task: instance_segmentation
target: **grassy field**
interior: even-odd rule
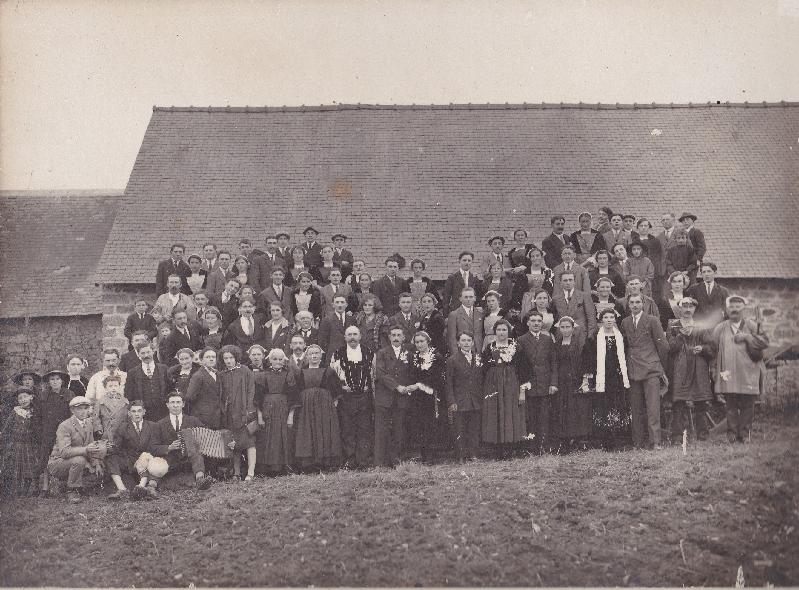
[[[748,585],[795,585],[799,583],[799,426],[761,424],[750,445],[729,445],[718,440],[690,447],[684,457],[680,446],[657,452],[606,453],[598,451],[497,462],[479,461],[463,466],[402,464],[398,469],[261,479],[251,484],[218,484],[206,493],[192,490],[164,492],[159,500],[145,503],[112,504],[97,495],[74,507],[60,500],[23,499],[4,505],[0,517],[0,581],[3,585],[94,586],[382,586],[697,585],[732,586],[741,565]]]

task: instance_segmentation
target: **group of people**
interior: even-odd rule
[[[414,258],[404,278],[405,260],[399,253],[385,259],[383,276],[376,277],[346,247],[347,236],[337,233],[323,246],[314,227],[305,228],[303,243],[292,247],[287,233],[266,236],[264,252],[242,238],[237,257],[211,243],[184,261],[185,246],[176,243],[156,271],[156,301],[138,300],[124,327],[130,350],[103,350],[103,369],[86,379],[81,355],[69,356],[65,371],[56,368],[43,375],[22,369],[2,405],[0,476],[6,491],[45,494],[65,481],[69,500],[78,503],[88,478],[110,477],[116,489],[110,499],[156,497],[159,481],[170,472],[190,469],[202,490],[224,475],[250,482],[257,474],[277,475],[288,471],[392,466],[409,457],[431,462],[453,445],[458,461],[475,459],[481,444],[505,458],[520,452],[567,451],[596,443],[609,450],[624,446],[629,433],[636,448],[662,447],[661,400],[673,404],[672,429],[702,439],[707,437],[706,405],[721,397],[726,403],[728,441],[746,442],[752,423],[754,401],[762,390],[762,355],[769,342],[756,318],[746,317],[747,301],[715,282],[717,266],[706,257],[705,239],[690,213],[662,216],[663,231],[654,237],[651,222],[601,208],[597,227],[588,211],[578,215],[578,230],[566,234],[564,216],[551,217],[552,232],[538,248],[521,228],[513,233],[513,245],[507,252],[505,237],[492,237],[477,269],[474,254],[465,250],[440,290],[425,274],[426,262]],[[137,479],[129,491],[124,474]]]

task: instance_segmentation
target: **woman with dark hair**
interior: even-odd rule
[[[522,301],[520,318],[525,318],[530,311],[537,311],[542,315],[543,321],[542,331],[553,333],[553,328],[555,321],[552,305],[552,299],[550,293],[542,289],[537,290],[526,293]]]
[[[234,259],[233,269],[234,277],[242,287],[246,284],[253,286],[258,284],[253,275],[254,271],[249,259],[241,254]]]
[[[421,310],[421,299],[424,294],[434,292],[434,286],[429,278],[422,275],[426,268],[426,263],[420,259],[413,259],[410,265],[412,271],[412,275],[408,280],[409,290],[413,300],[413,309],[417,310]]]
[[[593,290],[591,296],[596,308],[597,318],[599,320],[601,313],[607,309],[615,310],[618,323],[623,315],[623,310],[621,306],[617,301],[612,292],[614,286],[611,280],[608,276],[602,276],[593,286]]]
[[[192,294],[206,288],[207,272],[201,268],[202,264],[202,260],[199,255],[191,254],[187,260],[192,273],[186,276],[185,280]]]
[[[516,369],[517,362],[517,342],[510,337],[511,325],[506,320],[499,320],[494,326],[495,340],[484,349],[482,355],[482,363],[484,370],[484,398],[482,408],[482,441],[495,445],[500,458],[507,458],[512,451],[512,446],[521,441],[526,435],[526,418],[525,393],[521,391]]]
[[[178,390],[183,396],[187,393],[191,377],[199,367],[194,362],[194,352],[189,348],[182,348],[175,353],[175,358],[179,361],[177,365],[170,366],[167,370],[167,379],[170,391]]]
[[[348,305],[347,310],[353,313],[355,313],[361,310],[362,302],[367,295],[371,295],[375,297],[379,300],[379,297],[373,293],[372,288],[373,281],[371,275],[365,272],[359,274],[358,280],[353,286],[353,291],[348,297]]]
[[[216,350],[221,349],[224,332],[222,324],[222,315],[218,308],[211,306],[206,309],[204,317],[205,323],[205,330],[202,331],[200,337],[204,348],[210,348]]]
[[[291,327],[287,319],[283,315],[283,308],[280,301],[272,301],[269,305],[270,320],[264,326],[264,333],[261,342],[267,350],[278,348],[288,351],[292,332]]]
[[[297,285],[299,280],[299,276],[303,273],[311,274],[311,269],[305,265],[305,254],[301,246],[295,246],[291,249],[290,254],[291,258],[289,262],[289,268],[284,280],[285,284],[292,287]],[[311,278],[315,281],[315,276]]]
[[[308,366],[300,369],[297,374],[297,388],[300,392],[300,406],[296,423],[295,458],[303,469],[326,470],[337,468],[341,460],[342,450],[339,423],[336,407],[341,394],[338,384],[338,376],[333,369],[321,366],[323,351],[319,345],[313,344],[306,349],[305,356]]]
[[[567,449],[573,449],[576,443],[585,443],[590,437],[592,430],[592,405],[590,396],[579,390],[582,384],[585,365],[583,345],[580,338],[575,337],[574,333],[576,326],[574,319],[564,315],[557,323],[556,349],[558,372],[558,394],[554,399],[554,404],[560,407],[553,408],[555,416],[559,417],[559,430],[561,438]]]
[[[316,281],[316,287],[320,288],[330,283],[329,277],[331,271],[335,268],[339,268],[334,261],[334,250],[332,245],[324,245],[321,249],[322,264],[314,269],[312,273]]]
[[[361,344],[367,348],[374,352],[384,347],[389,345],[389,320],[382,310],[382,305],[377,297],[370,293],[366,293],[362,301],[360,308],[355,315],[355,319],[356,325],[361,332]],[[329,351],[328,355],[332,357],[332,354],[337,351]]]
[[[490,290],[483,296],[485,313],[483,323],[484,336],[483,337],[483,351],[492,342],[496,339],[494,332],[494,327],[499,320],[505,319],[506,314],[506,310],[500,307],[501,297],[497,291]]]
[[[88,382],[88,378],[82,375],[82,371],[88,367],[88,361],[77,355],[70,355],[66,361],[66,367],[69,380],[66,386],[75,395],[86,396]]]
[[[256,450],[254,433],[256,429],[256,412],[254,403],[255,389],[255,379],[250,369],[241,364],[242,351],[238,346],[226,345],[220,351],[223,367],[219,374],[219,379],[223,402],[222,425],[232,433],[235,444],[233,451],[233,464],[234,478],[239,479],[241,475],[241,452],[246,449],[247,463],[247,474],[243,481],[250,481],[254,478],[256,461]]]
[[[623,297],[625,292],[624,280],[622,276],[615,268],[611,267],[611,256],[607,250],[598,250],[589,261],[596,263],[591,265],[588,272],[590,284],[595,287],[596,283],[600,278],[607,277],[613,283],[612,292],[615,297]]]
[[[445,367],[443,354],[432,345],[432,337],[425,331],[417,331],[413,338],[414,351],[411,360],[413,377],[416,381],[410,396],[409,404],[406,414],[406,431],[410,449],[419,449],[422,462],[428,462],[431,458],[428,450],[439,437],[441,418],[446,414],[444,406],[444,373]]]
[[[482,300],[483,308],[486,309],[485,297],[488,292],[494,291],[499,297],[499,305],[505,310],[511,310],[514,284],[504,273],[503,265],[499,263],[492,263],[489,267],[489,272],[486,280],[481,283],[479,296]]]
[[[446,355],[446,320],[438,308],[438,299],[434,293],[426,293],[421,297],[420,304],[420,321],[419,330],[424,331],[429,334],[432,340],[431,345],[437,349],[442,355]]]
[[[312,275],[308,272],[301,272],[297,278],[297,284],[291,295],[291,301],[292,315],[296,316],[299,311],[308,311],[312,314],[317,322],[320,317],[322,309],[322,300],[321,293],[312,285],[313,279]]]
[[[648,219],[644,218],[640,218],[636,224],[640,242],[646,246],[648,258],[651,260],[654,268],[654,279],[652,285],[652,296],[656,301],[660,299],[663,289],[663,282],[665,274],[665,254],[663,250],[663,245],[658,238],[651,233],[652,225]]]
[[[616,311],[612,309],[605,309],[599,317],[599,327],[596,340],[590,339],[586,340],[586,365],[580,390],[584,392],[591,392],[592,402],[593,433],[600,438],[605,449],[611,450],[617,446],[618,440],[629,431],[631,424],[631,417],[629,399],[629,383],[623,337],[617,326]]]
[[[668,278],[669,288],[657,302],[662,326],[665,332],[668,328],[670,323],[682,317],[682,311],[680,308],[680,303],[689,284],[689,278],[683,271],[674,271]]]
[[[525,280],[521,284],[521,293],[535,291],[542,289],[547,291],[551,296],[554,290],[553,271],[545,265],[543,251],[533,245],[529,250],[527,255],[530,261],[530,265],[524,275]]]
[[[221,429],[222,419],[223,403],[217,368],[217,351],[210,348],[205,348],[200,353],[201,368],[191,376],[187,390],[183,397],[189,409],[188,413],[201,421],[205,427],[215,430]]]

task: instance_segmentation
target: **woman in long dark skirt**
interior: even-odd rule
[[[26,388],[17,391],[17,405],[13,407],[12,412],[0,426],[0,495],[26,495],[36,491],[36,479],[38,475],[39,459],[38,454],[39,438],[33,420],[33,392]]]
[[[574,319],[564,315],[558,322],[558,336],[556,340],[556,352],[558,360],[558,395],[554,400],[559,406],[554,412],[559,418],[561,437],[566,448],[570,449],[581,443],[585,443],[589,439],[592,429],[592,405],[590,396],[580,390],[583,379],[584,367],[583,346],[579,338],[572,337],[576,326]]]
[[[300,407],[297,411],[298,415],[296,419],[295,458],[303,470],[336,469],[341,462],[342,452],[339,424],[336,407],[340,393],[338,386],[338,378],[334,370],[321,366],[323,351],[318,345],[313,344],[305,350],[308,366],[299,370],[297,388],[300,392]]]
[[[517,348],[516,341],[510,337],[511,326],[506,320],[499,320],[494,327],[495,340],[482,352],[482,364],[484,368],[484,398],[482,408],[482,441],[495,445],[500,458],[508,457],[515,447],[526,435],[526,407],[524,401],[524,393],[520,391],[516,368],[517,360]]]
[[[299,399],[297,394],[295,376],[288,368],[288,360],[282,349],[274,349],[269,352],[268,359],[269,367],[265,373],[265,387],[260,397],[255,400],[258,413],[258,419],[261,429],[257,432],[256,443],[257,463],[267,474],[274,475],[285,472],[291,464],[293,455],[289,427],[293,426],[294,410],[299,406]]]
[[[582,389],[592,391],[593,435],[600,440],[604,448],[608,450],[618,448],[629,434],[631,425],[631,412],[629,400],[629,385],[623,337],[616,325],[616,311],[608,308],[599,317],[600,323],[595,346],[587,351],[585,374]],[[589,381],[592,376],[595,384],[591,387]],[[586,345],[593,342],[589,339]]]
[[[406,415],[407,448],[413,452],[419,452],[422,462],[431,461],[430,450],[437,440],[440,426],[445,420],[446,413],[443,409],[444,399],[444,373],[445,367],[443,355],[432,345],[432,337],[426,331],[419,331],[414,335],[413,342],[415,349],[411,359],[411,365],[415,387],[411,394]]]
[[[247,463],[247,474],[243,481],[251,481],[255,476],[256,456],[255,438],[248,425],[254,424],[256,419],[254,402],[255,390],[255,382],[252,372],[248,367],[241,365],[242,351],[235,345],[224,345],[220,351],[223,367],[219,374],[223,403],[223,426],[232,432],[235,443],[233,462],[234,479],[241,478],[241,453],[246,449]]]

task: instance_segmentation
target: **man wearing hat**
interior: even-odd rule
[[[84,396],[76,396],[68,403],[72,416],[59,424],[56,433],[56,441],[52,449],[47,467],[49,475],[59,479],[67,478],[67,500],[71,503],[79,503],[81,499],[81,492],[84,486],[84,473],[89,471],[101,476],[103,475],[102,461],[107,450],[113,447],[113,443],[99,442],[94,440],[91,416],[92,410],[92,402]]]
[[[724,395],[726,403],[727,433],[729,442],[748,442],[753,421],[755,400],[763,392],[765,379],[765,366],[762,359],[764,350],[769,346],[769,340],[754,320],[744,318],[744,311],[747,305],[745,298],[737,295],[730,295],[726,300],[726,311],[728,319],[721,322],[713,329],[711,340],[717,349],[714,377],[715,393]]]
[[[503,251],[506,241],[504,237],[500,236],[493,236],[487,243],[491,248],[491,252],[483,256],[480,268],[482,279],[489,282],[491,277],[489,270],[492,265],[497,264],[501,265],[503,270],[507,270],[511,265],[507,259]]]
[[[694,225],[697,220],[697,216],[688,212],[683,212],[678,220],[684,227],[688,235],[689,241],[693,248],[697,258],[700,263],[703,259],[706,252],[706,245],[705,238],[702,232]]]
[[[317,268],[322,265],[321,246],[316,240],[319,233],[317,230],[310,226],[303,231],[303,234],[306,240],[301,246],[304,256],[304,264],[312,273]]]
[[[35,427],[39,434],[40,440],[39,472],[40,484],[40,493],[45,496],[49,490],[49,481],[47,466],[51,451],[56,441],[56,434],[59,425],[70,416],[69,402],[74,398],[74,394],[67,386],[69,379],[68,374],[59,370],[49,370],[43,378],[45,384],[41,391],[34,399],[34,415]]]
[[[343,283],[353,270],[354,257],[351,251],[344,248],[345,243],[348,237],[341,233],[332,235],[332,240],[334,248],[333,263],[341,268],[342,276],[342,281]]]

